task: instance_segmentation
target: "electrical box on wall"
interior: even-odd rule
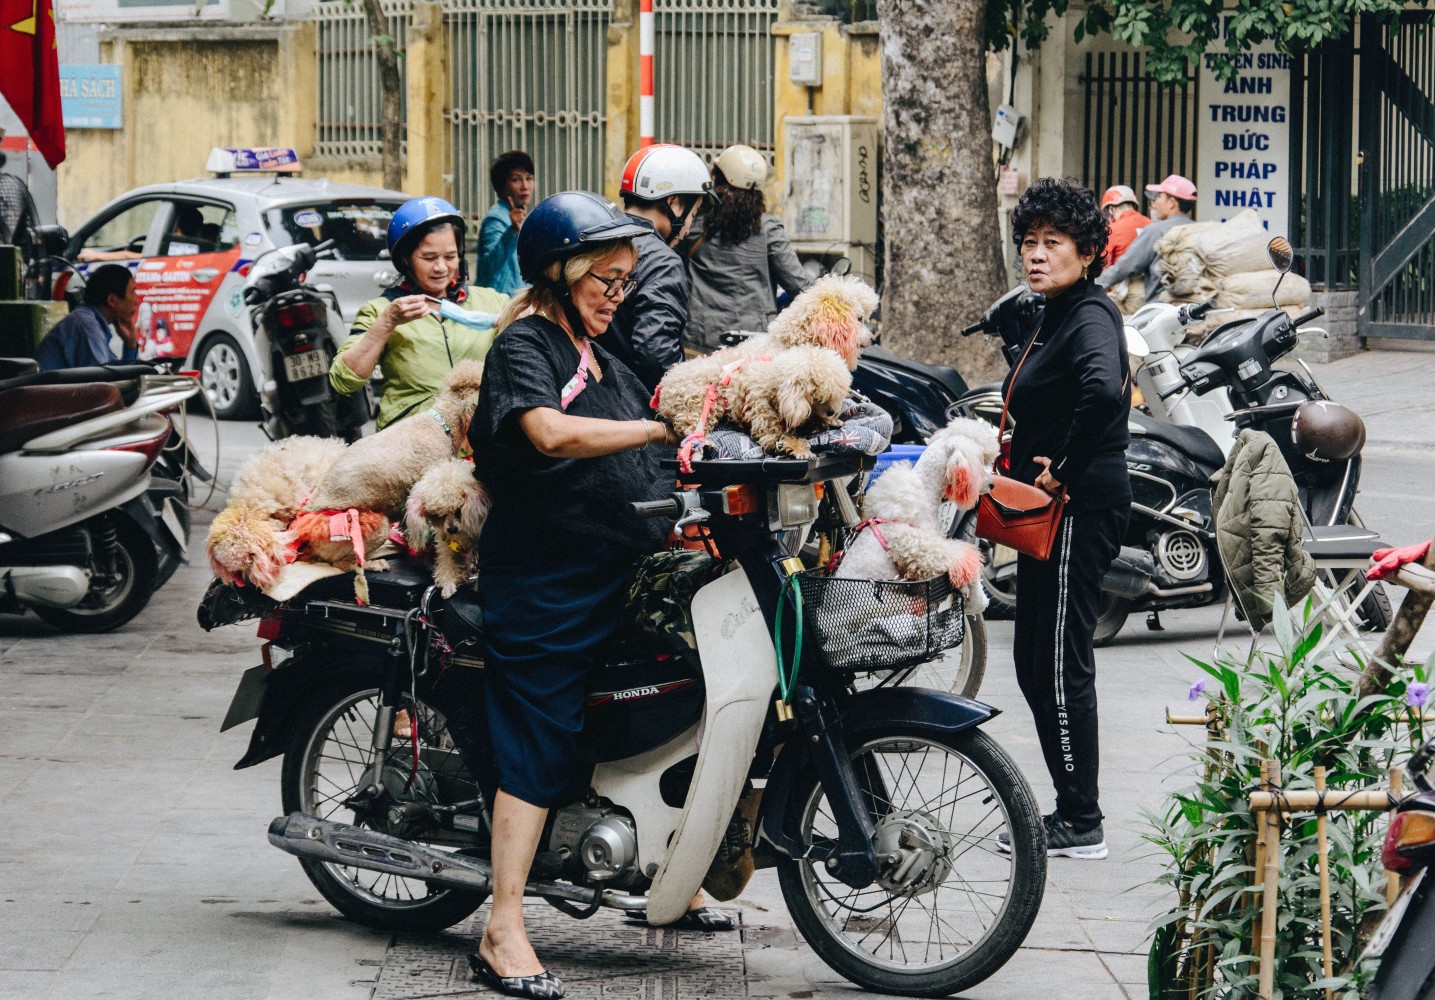
[[[789,36],[788,48],[789,60],[789,82],[795,85],[816,87],[822,85],[822,34],[818,32],[799,32]]]
[[[998,107],[992,133],[992,138],[995,143],[1009,149],[1015,146],[1019,127],[1021,123],[1021,116],[1013,106],[1003,104]]]
[[[788,117],[785,121],[787,160],[784,223],[791,240],[801,243],[852,244],[875,245],[877,232],[878,172],[880,157],[878,119],[870,116],[819,116],[811,117]]]

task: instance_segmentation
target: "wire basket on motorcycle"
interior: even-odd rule
[[[818,660],[830,669],[848,674],[897,670],[923,663],[962,643],[964,636],[964,604],[960,591],[953,588],[945,575],[926,580],[876,580],[827,576],[824,570],[814,570],[796,575],[805,623]]]

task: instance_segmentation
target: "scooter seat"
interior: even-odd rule
[[[123,409],[125,404],[117,387],[107,382],[76,385],[29,385],[0,392],[0,453],[18,450],[28,441],[79,422]]]
[[[1129,417],[1129,422],[1140,434],[1173,447],[1195,461],[1209,472],[1214,472],[1224,465],[1225,457],[1217,444],[1203,431],[1198,428],[1182,426],[1148,417],[1141,413],[1133,411]]]
[[[931,378],[943,386],[954,401],[967,393],[968,385],[957,370],[949,366],[928,364],[895,354],[878,344],[864,349],[859,357],[859,367],[862,357],[899,370]]]

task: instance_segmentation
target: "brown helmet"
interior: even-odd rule
[[[1321,462],[1344,461],[1360,452],[1366,440],[1365,426],[1360,416],[1344,405],[1328,400],[1311,400],[1302,404],[1296,411],[1291,423],[1291,438],[1298,452],[1310,460]]]

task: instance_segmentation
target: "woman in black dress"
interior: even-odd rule
[[[629,502],[662,498],[673,488],[657,466],[661,445],[675,443],[666,426],[652,419],[643,383],[597,343],[629,289],[636,255],[631,239],[644,231],[604,198],[585,192],[567,192],[547,198],[528,215],[518,241],[519,268],[531,286],[509,305],[487,359],[481,399],[470,430],[477,477],[488,487],[493,503],[480,545],[478,587],[485,621],[487,712],[500,787],[494,802],[492,910],[472,966],[479,981],[513,996],[562,997],[562,985],[536,958],[522,921],[523,890],[549,808],[573,800],[569,787],[583,714],[586,676],[596,661],[595,650],[617,627],[637,556],[662,546],[669,525],[632,515]]]
[[[1025,191],[1013,215],[1013,232],[1029,288],[1047,297],[1044,317],[1003,386],[1014,425],[1011,453],[1012,475],[1056,495],[1065,490],[1069,500],[1049,561],[1021,555],[1018,561],[1014,657],[1019,685],[1033,713],[1043,754],[1056,789],[1056,810],[1045,819],[1050,855],[1099,860],[1107,855],[1098,796],[1098,733],[1093,640],[1104,574],[1121,547],[1132,498],[1124,454],[1129,441],[1127,423],[1130,400],[1127,357],[1120,314],[1105,293],[1090,280],[1099,275],[1109,227],[1092,192],[1072,181],[1042,178]]]

